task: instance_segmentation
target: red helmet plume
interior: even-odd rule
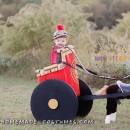
[[[58,24],[56,28],[57,31],[64,30],[65,30],[65,29],[64,25],[60,24]]]

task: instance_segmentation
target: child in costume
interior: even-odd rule
[[[51,64],[61,63],[61,53],[60,52],[62,48],[65,48],[63,47],[67,44],[67,40],[68,34],[65,30],[65,29],[64,25],[60,24],[56,27],[56,30],[53,36],[53,40],[55,44],[53,48],[52,47],[51,58]]]

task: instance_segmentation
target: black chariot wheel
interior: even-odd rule
[[[93,104],[93,100],[86,101],[84,100],[79,99],[79,101],[78,100],[79,104],[78,110],[77,115],[78,116],[83,117],[87,115],[89,115],[87,114],[91,111]],[[86,83],[80,79],[79,80],[80,94],[79,98],[80,98],[80,96],[88,95],[92,95],[92,93],[90,89]]]
[[[78,99],[75,93],[72,88],[68,84],[63,81],[59,80],[57,80],[51,79],[53,80],[48,80],[38,85],[34,90],[31,97],[31,110],[34,117],[37,121],[50,120],[72,120],[75,118],[78,108]]]

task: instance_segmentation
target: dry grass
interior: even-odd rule
[[[5,119],[17,119],[32,120],[34,119],[31,113],[30,108],[30,97],[33,90],[37,84],[36,80],[32,81],[28,81],[20,79],[12,78],[5,76],[0,76],[0,120]],[[71,130],[83,130],[87,129],[92,130],[123,130],[125,129],[129,130],[130,128],[129,123],[130,125],[130,105],[128,100],[126,100],[122,101],[122,104],[118,106],[118,110],[117,123],[113,123],[109,125],[105,125],[104,123],[105,111],[106,100],[96,100],[91,111],[88,116],[83,119],[86,120],[94,120],[94,124],[90,124],[70,125],[45,125],[34,125],[36,124],[29,125],[31,124],[20,125],[12,124],[14,125],[8,124],[1,124],[0,122],[0,130],[31,130],[45,130]],[[97,90],[92,88],[93,92]],[[84,120],[79,118],[76,120]]]

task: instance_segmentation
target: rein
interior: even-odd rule
[[[67,48],[70,50],[71,50],[71,51],[75,56],[77,60],[80,64],[81,65],[77,64],[76,63],[77,68],[78,66],[79,68],[84,70],[86,72],[81,71],[69,64],[65,62],[61,62],[64,64],[74,69],[76,69],[76,70],[89,75],[99,78],[107,79],[116,80],[120,80],[129,79],[130,77],[130,75],[124,76],[126,77],[118,78],[117,78],[109,76],[103,76],[96,73],[84,67],[84,66],[77,55],[70,47],[66,46],[64,47]]]

